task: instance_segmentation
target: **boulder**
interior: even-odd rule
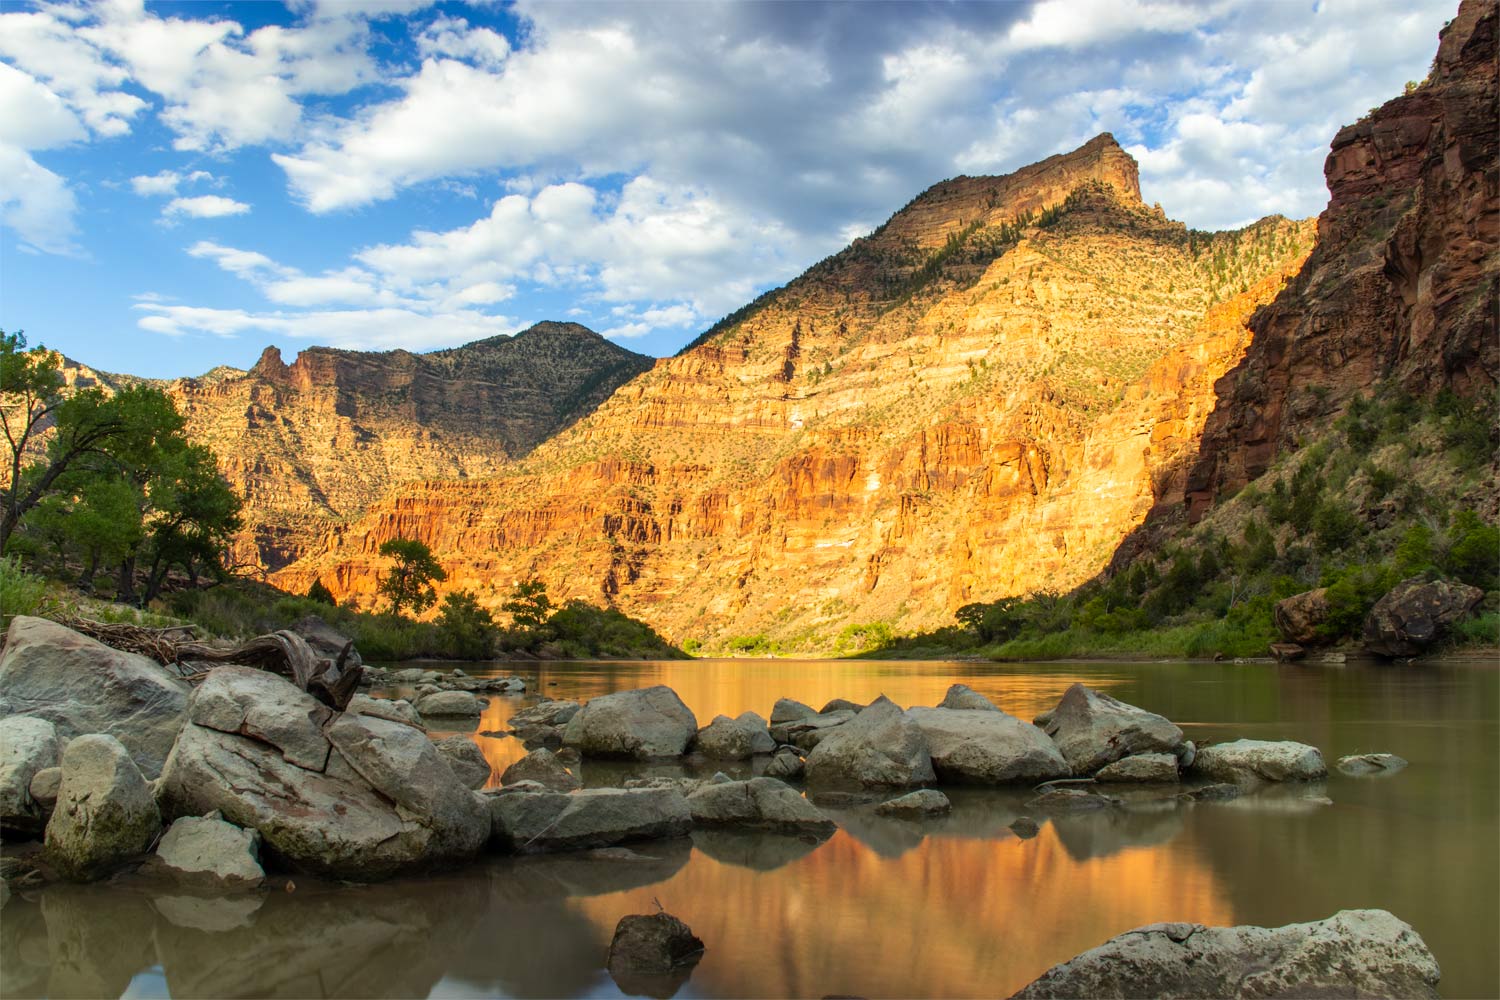
[[[1040,828],[1037,822],[1030,817],[1020,816],[1007,827],[1020,839],[1025,840],[1034,838],[1038,835]]]
[[[416,709],[408,700],[399,699],[376,698],[357,693],[351,700],[346,708],[347,712],[395,721],[419,728],[423,728],[423,721]]]
[[[308,615],[292,625],[290,630],[301,636],[316,655],[336,662],[343,649],[352,640],[316,615]],[[351,668],[360,668],[363,662],[357,650],[351,646],[349,655],[345,662],[345,666]]]
[[[952,805],[948,797],[941,792],[934,789],[921,789],[887,801],[878,805],[875,810],[877,814],[905,818],[917,818],[942,814],[951,811]]]
[[[463,691],[435,691],[420,698],[416,704],[416,710],[422,718],[433,717],[478,717],[482,711],[482,706],[478,698],[471,693]]]
[[[697,722],[692,712],[669,687],[658,685],[653,687],[600,696],[591,700],[568,721],[562,740],[567,745],[577,747],[585,757],[620,757],[638,759],[681,756],[697,731]]]
[[[1049,788],[1026,802],[1025,806],[1028,811],[1052,813],[1088,811],[1111,808],[1120,804],[1118,799],[1075,788]]]
[[[790,698],[780,698],[774,705],[769,721],[773,724],[796,721],[814,716],[820,713],[805,704]]]
[[[772,723],[769,728],[769,734],[775,743],[793,745],[805,751],[811,750],[834,729],[854,718],[857,713],[843,708],[826,714],[817,714],[788,722]]]
[[[818,714],[823,715],[838,711],[849,711],[855,713],[862,711],[865,706],[844,698],[834,698],[829,701],[820,709]]]
[[[912,708],[906,713],[925,736],[936,778],[943,783],[996,785],[1020,782],[1033,783],[1069,776],[1072,772],[1056,745],[1037,727],[992,707],[988,709]]]
[[[631,789],[597,788],[570,793],[544,792],[488,796],[492,822],[491,846],[498,850],[519,853],[542,853],[552,851],[605,847],[632,841],[684,836],[691,832],[692,820],[688,804],[679,790],[666,788]]]
[[[45,852],[50,863],[65,877],[82,882],[102,877],[119,864],[147,850],[160,829],[161,817],[148,785],[126,747],[112,735],[92,734],[72,739],[62,755],[62,780],[57,804],[45,829]]]
[[[29,785],[29,791],[33,800],[49,815],[53,810],[61,788],[61,766],[45,768],[37,771]]]
[[[1052,738],[1076,775],[1090,775],[1109,763],[1132,754],[1161,751],[1175,754],[1185,741],[1181,730],[1163,717],[1120,701],[1076,682],[1065,693],[1056,708],[1045,717],[1044,729]]]
[[[1165,753],[1146,753],[1125,757],[1101,769],[1095,776],[1096,781],[1110,783],[1158,783],[1179,781],[1179,760],[1176,755]]]
[[[660,997],[671,997],[679,990],[703,955],[704,945],[681,920],[663,911],[654,914],[625,916],[618,923],[608,952],[607,969],[617,987],[626,994]]]
[[[466,735],[455,735],[434,742],[434,747],[446,762],[456,777],[469,789],[481,789],[487,784],[491,775],[491,767],[482,750]]]
[[[18,615],[11,624],[0,661],[0,697],[10,705],[10,711],[52,721],[61,740],[96,732],[113,735],[124,744],[146,778],[157,778],[183,720],[190,687],[149,658],[117,650],[48,620]]]
[[[582,707],[578,702],[569,700],[546,700],[512,715],[509,720],[509,727],[517,730],[537,726],[563,726],[572,719]]]
[[[41,833],[45,827],[48,810],[32,795],[31,786],[38,772],[56,768],[60,760],[61,744],[55,726],[45,719],[22,716],[10,716],[0,719],[0,828],[27,834]]]
[[[1443,636],[1451,626],[1468,615],[1483,598],[1483,592],[1477,587],[1445,581],[1424,582],[1418,577],[1398,584],[1375,604],[1364,621],[1362,636],[1363,644],[1368,651],[1385,657],[1410,657],[1418,655]]]
[[[1387,753],[1370,753],[1343,757],[1338,760],[1337,769],[1345,775],[1357,777],[1366,776],[1380,776],[1393,774],[1408,766],[1408,761],[1396,755]]]
[[[1290,781],[1311,780],[1327,777],[1327,770],[1320,752],[1314,747],[1291,741],[1267,741],[1243,739],[1226,743],[1200,747],[1190,771],[1194,775],[1220,782]]]
[[[1273,609],[1273,622],[1284,643],[1300,645],[1318,644],[1322,639],[1317,630],[1327,619],[1331,609],[1327,599],[1327,588],[1320,588],[1288,597],[1276,603]]]
[[[891,787],[910,787],[932,783],[935,775],[925,735],[906,713],[883,695],[863,711],[826,736],[808,755],[805,766],[807,780],[814,783],[855,785],[868,788]]]
[[[966,685],[957,683],[950,686],[943,699],[937,707],[947,709],[968,710],[1001,711],[998,707],[989,699]]]
[[[552,791],[566,792],[581,788],[581,781],[568,770],[553,752],[545,748],[538,748],[509,766],[501,776],[501,785],[511,785],[524,781],[535,782]]]
[[[254,830],[245,830],[226,822],[217,812],[201,817],[183,817],[176,820],[162,837],[155,853],[161,867],[175,875],[236,886],[257,886],[264,881],[264,872],[259,862],[260,835]]]
[[[805,769],[804,761],[801,755],[793,748],[783,747],[778,750],[767,765],[764,772],[764,776],[786,781],[797,780],[803,777]]]
[[[1210,928],[1200,924],[1158,923],[1128,931],[1053,968],[1014,995],[1015,1000],[1041,1000],[1045,998],[1110,997],[1194,998],[1206,997],[1313,997],[1436,998],[1440,972],[1437,962],[1419,935],[1409,926],[1384,910],[1344,910],[1323,921],[1269,928],[1246,926]]]
[[[790,834],[810,834],[821,837],[830,836],[836,828],[835,824],[791,787],[772,778],[761,777],[748,780],[705,784],[686,796],[694,824],[712,827],[722,826]]]
[[[222,666],[212,670],[194,693],[187,714],[192,723],[221,732],[242,735],[276,747],[288,762],[315,771],[322,771],[326,765],[330,748],[322,727],[333,715],[333,711],[277,675],[248,666]]]
[[[698,751],[710,757],[729,760],[747,759],[757,754],[770,753],[775,750],[776,744],[769,734],[766,720],[754,712],[748,711],[734,719],[721,714],[696,733],[695,746]]]

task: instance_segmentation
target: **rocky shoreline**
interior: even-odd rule
[[[1076,683],[1034,723],[1010,716],[979,693],[956,683],[937,706],[902,708],[882,696],[866,706],[839,698],[818,709],[783,697],[768,715],[718,716],[703,726],[672,689],[662,686],[598,696],[585,703],[544,700],[511,716],[511,732],[530,752],[492,783],[491,767],[468,737],[432,738],[425,727],[478,719],[482,692],[499,696],[524,693],[524,680],[362,667],[365,684],[415,686],[416,702],[358,694],[339,712],[278,675],[244,665],[219,666],[189,680],[144,657],[115,650],[46,620],[19,617],[12,624],[0,662],[0,813],[7,841],[42,838],[41,848],[6,860],[5,890],[52,880],[93,881],[130,869],[224,892],[254,889],[298,874],[361,883],[463,866],[486,854],[533,855],[587,851],[597,860],[630,868],[635,844],[684,838],[782,837],[805,852],[867,814],[895,823],[922,823],[952,808],[943,788],[981,787],[1032,790],[1012,828],[1021,837],[1053,817],[1098,811],[1170,810],[1284,784],[1315,788],[1328,771],[1319,749],[1296,742],[1244,740],[1198,747],[1166,718]],[[629,778],[622,787],[580,787],[580,763],[610,759],[649,763],[687,760],[751,773],[750,778],[659,776]],[[1391,953],[1357,944],[1360,936],[1416,938],[1400,921],[1337,915],[1326,934],[1349,941],[1344,957]],[[1347,774],[1392,774],[1406,763],[1390,755],[1364,754],[1339,761]],[[1278,944],[1303,979],[1287,980],[1311,988],[1333,972]],[[337,647],[339,636],[308,636],[315,651]],[[1057,978],[1059,992],[1024,995],[1067,995],[1077,978]],[[1191,995],[1208,981],[1189,977],[1178,995]]]

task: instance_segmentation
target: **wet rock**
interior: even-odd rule
[[[1178,798],[1195,801],[1226,801],[1240,797],[1243,793],[1243,789],[1237,784],[1220,782],[1195,787],[1180,793]]]
[[[1036,821],[1029,817],[1022,816],[1013,821],[1008,827],[1017,837],[1024,840],[1033,838],[1037,836],[1040,828]]]
[[[698,729],[696,718],[674,691],[665,686],[659,686],[601,696],[590,700],[567,724],[562,738],[566,745],[577,747],[585,757],[620,757],[638,759],[681,756]]]
[[[1020,782],[1033,783],[1066,776],[1072,771],[1057,747],[1041,729],[991,707],[987,710],[913,707],[906,714],[925,736],[936,777],[944,783],[996,785]]]
[[[1179,759],[1177,755],[1166,753],[1146,753],[1125,757],[1101,769],[1095,776],[1097,781],[1107,783],[1158,783],[1179,781]]]
[[[581,788],[581,782],[576,776],[568,771],[556,754],[545,748],[538,748],[512,764],[501,775],[501,785],[510,785],[524,781],[533,781],[552,791],[565,792]]]
[[[1341,773],[1351,776],[1381,776],[1393,774],[1408,766],[1408,761],[1396,755],[1387,753],[1369,753],[1342,757],[1337,761],[1337,768]]]
[[[90,734],[71,740],[62,756],[62,781],[57,804],[44,832],[47,861],[64,876],[75,881],[93,881],[125,861],[146,851],[159,831],[162,819],[149,787],[124,744],[110,735]]]
[[[61,740],[92,733],[112,734],[124,744],[147,779],[158,776],[183,720],[189,689],[187,684],[150,659],[112,648],[48,620],[18,615],[11,624],[0,660],[0,698],[9,704],[11,713],[41,718],[53,723]]]
[[[1468,615],[1484,596],[1480,588],[1446,581],[1423,582],[1419,577],[1398,584],[1375,604],[1365,619],[1362,634],[1363,644],[1368,651],[1385,657],[1410,657],[1419,655],[1444,635],[1451,626]]]
[[[756,713],[748,711],[734,719],[721,714],[696,733],[695,746],[698,751],[712,758],[731,760],[747,759],[758,754],[770,753],[775,750],[776,744],[769,734],[767,721]]]
[[[175,874],[231,885],[254,886],[264,881],[265,874],[259,862],[260,835],[255,831],[242,829],[226,822],[217,812],[201,817],[183,817],[176,820],[162,837],[155,853],[161,867]]]
[[[455,718],[480,716],[482,709],[480,702],[472,693],[463,691],[439,691],[421,696],[416,704],[417,712],[425,719],[429,717],[448,717]]]
[[[904,818],[917,818],[942,814],[951,811],[952,805],[948,797],[941,792],[934,789],[922,789],[881,803],[875,810],[880,815]]]
[[[609,974],[619,988],[626,993],[668,998],[678,991],[702,956],[704,945],[681,920],[665,912],[654,914],[625,916],[618,923],[610,946],[607,963]]]
[[[1266,741],[1243,739],[1199,748],[1190,772],[1197,776],[1223,782],[1268,781],[1276,782],[1312,780],[1325,777],[1327,772],[1322,756],[1316,748],[1292,741]]]
[[[512,715],[508,723],[512,729],[522,729],[537,726],[565,726],[582,707],[579,702],[568,700],[546,700]]]
[[[790,834],[832,835],[836,825],[793,789],[784,783],[771,778],[760,777],[747,780],[705,784],[686,797],[694,823],[705,826],[723,826]]]
[[[676,789],[629,789],[597,788],[570,793],[538,792],[521,795],[503,795],[488,797],[492,822],[492,848],[506,852],[529,853],[604,847],[628,842],[688,835],[693,822],[686,799]]]
[[[1350,910],[1321,921],[1270,928],[1247,926],[1211,928],[1198,924],[1174,923],[1153,924],[1127,932],[1051,969],[1015,995],[1016,1000],[1088,997],[1303,997],[1436,998],[1440,971],[1428,947],[1411,927],[1384,910]]]
[[[1160,751],[1175,753],[1185,740],[1181,730],[1163,717],[1120,701],[1076,682],[1065,693],[1056,708],[1045,717],[1045,723],[1038,722],[1053,739],[1075,775],[1090,775],[1109,763],[1132,754]]]
[[[309,695],[276,675],[255,668],[242,666],[224,666],[213,669],[194,693],[188,713],[189,720],[194,724],[222,732],[246,736],[277,748],[289,763],[320,772],[326,765],[330,748],[322,727],[334,713]]]
[[[773,724],[796,721],[814,716],[820,713],[805,704],[790,698],[781,698],[774,704],[769,722]]]
[[[805,763],[807,781],[832,785],[845,784],[866,787],[910,787],[933,783],[935,776],[926,738],[921,729],[904,711],[882,695],[863,711],[828,735],[809,754]]]
[[[937,707],[947,709],[995,711],[1001,711],[991,700],[964,684],[952,684]]]
[[[1327,599],[1327,587],[1294,595],[1277,602],[1273,609],[1273,621],[1283,642],[1300,646],[1317,644],[1322,640],[1316,629],[1327,620],[1331,609]]]
[[[675,790],[686,796],[708,783],[710,779],[681,776],[654,775],[647,777],[630,778],[626,780],[623,787],[630,789],[668,789]]]
[[[1120,804],[1118,799],[1075,788],[1052,788],[1044,791],[1026,802],[1025,806],[1030,811],[1052,813],[1104,809],[1115,807]]]
[[[31,787],[38,772],[56,768],[60,760],[61,744],[55,726],[45,719],[20,716],[10,716],[0,720],[0,826],[7,830],[31,834],[39,833],[44,829],[48,811],[33,795]]]
[[[467,736],[457,735],[433,742],[435,748],[459,780],[469,789],[481,789],[487,784],[491,775],[491,767],[482,750]]]
[[[700,827],[694,827],[691,836],[692,847],[717,861],[757,871],[771,871],[803,858],[828,841],[825,837],[809,835],[791,836],[769,836],[761,832],[740,830],[724,827]]]
[[[1282,643],[1270,643],[1269,650],[1271,657],[1278,662],[1292,662],[1303,658],[1306,654],[1306,650],[1303,646],[1293,643],[1280,642]]]
[[[356,714],[386,719],[420,728],[424,725],[420,715],[412,704],[404,699],[375,698],[357,693],[348,704],[346,711]]]
[[[563,747],[555,752],[556,759],[567,767],[571,768],[580,764],[582,760],[582,756],[576,748],[570,747]]]
[[[805,765],[802,756],[793,749],[784,747],[777,751],[768,764],[764,772],[764,776],[786,781],[797,780],[803,777],[805,770]]]
[[[352,640],[316,615],[308,615],[291,626],[290,630],[301,636],[317,656],[337,662],[342,651]],[[363,662],[356,648],[351,646],[349,654],[344,663],[348,668],[360,668]]]

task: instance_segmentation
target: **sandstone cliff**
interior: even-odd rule
[[[967,600],[1077,584],[1103,568],[1117,544],[1155,505],[1181,503],[1183,474],[1214,400],[1211,386],[1238,361],[1250,339],[1244,321],[1295,273],[1312,245],[1313,225],[1273,217],[1236,233],[1194,233],[1140,202],[1135,162],[1108,135],[1006,177],[956,178],[927,190],[877,231],[721,323],[688,349],[621,387],[600,408],[496,479],[409,485],[321,539],[321,550],[276,574],[275,582],[300,592],[318,577],[339,596],[372,599],[382,541],[400,535],[431,544],[450,574],[447,587],[472,589],[494,607],[517,579],[537,573],[557,596],[612,600],[677,641],[765,633],[805,648],[827,648],[847,624],[884,621],[899,627],[939,624]]]

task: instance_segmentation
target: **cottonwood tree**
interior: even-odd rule
[[[554,606],[547,594],[545,584],[536,577],[515,584],[507,601],[502,605],[501,610],[511,615],[513,627],[534,630],[539,628],[546,623],[554,610]]]
[[[378,550],[381,556],[394,559],[396,564],[378,580],[377,593],[389,599],[392,616],[400,616],[402,608],[409,607],[418,614],[432,605],[436,599],[436,591],[432,584],[446,580],[447,574],[438,563],[427,545],[416,539],[394,538],[383,543]]]

